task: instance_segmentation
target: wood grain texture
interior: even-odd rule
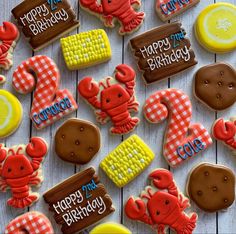
[[[80,8],[77,0],[70,0],[78,16],[81,26],[70,34],[72,34],[98,28],[104,28],[107,33],[111,43],[113,55],[109,62],[86,69],[71,72],[67,70],[63,59],[59,41],[55,42],[37,53],[33,53],[22,34],[14,53],[14,65],[10,71],[4,73],[7,77],[7,83],[1,87],[14,93],[22,103],[24,110],[23,122],[16,133],[5,139],[4,143],[9,146],[21,143],[27,143],[31,136],[41,136],[50,144],[49,152],[43,165],[44,183],[38,191],[41,195],[56,184],[77,172],[92,165],[97,169],[101,160],[124,139],[129,136],[112,136],[109,132],[110,124],[99,126],[102,134],[102,148],[96,157],[87,166],[78,166],[67,163],[61,160],[55,155],[53,142],[56,129],[62,124],[63,119],[43,130],[37,131],[32,125],[28,116],[32,100],[32,95],[18,95],[11,86],[12,74],[15,68],[24,60],[34,55],[44,54],[54,59],[61,71],[61,88],[68,88],[78,100],[79,108],[77,112],[65,118],[76,117],[96,122],[93,110],[77,95],[77,83],[85,76],[91,76],[97,81],[113,74],[115,66],[123,62],[129,64],[137,71],[137,83],[136,92],[140,107],[139,115],[141,122],[135,132],[150,146],[157,156],[150,166],[132,182],[122,189],[118,189],[104,173],[99,168],[98,173],[102,182],[106,187],[113,200],[116,211],[106,220],[120,222],[126,225],[135,234],[147,234],[156,233],[147,226],[127,219],[123,211],[123,205],[130,195],[138,196],[144,187],[148,184],[147,177],[152,170],[158,167],[169,168],[162,155],[162,144],[166,123],[155,125],[148,123],[144,118],[141,109],[147,97],[155,91],[167,88],[180,88],[190,96],[193,108],[193,114],[192,123],[200,122],[210,131],[212,123],[221,116],[228,118],[236,115],[236,105],[225,111],[219,112],[213,112],[199,102],[193,97],[192,86],[193,77],[196,70],[202,66],[219,61],[226,61],[236,68],[236,57],[234,52],[223,55],[215,55],[204,50],[195,39],[193,31],[193,25],[199,12],[208,5],[214,3],[214,0],[202,0],[198,5],[170,21],[180,20],[190,39],[198,61],[198,65],[178,75],[146,87],[137,66],[136,61],[128,44],[130,39],[136,35],[163,24],[156,15],[155,8],[155,0],[143,0],[141,10],[145,11],[146,17],[144,23],[138,32],[128,36],[122,37],[117,34],[118,27],[111,29],[105,28],[98,18],[89,14]],[[213,146],[178,168],[171,170],[180,189],[184,192],[187,176],[192,167],[201,162],[205,161],[227,165],[236,173],[236,160],[231,151],[222,144],[214,142]],[[195,233],[236,233],[236,223],[233,219],[236,215],[236,205],[235,203],[225,212],[220,212],[216,214],[209,214],[200,210],[193,204],[191,210],[196,212],[200,215]],[[8,208],[5,203],[11,193],[0,193],[0,199],[1,203],[0,210],[1,217],[0,222],[0,233],[3,233],[5,225],[13,218],[27,211]],[[0,22],[9,20],[13,21],[10,13],[12,8],[18,4],[21,0],[0,0],[0,8],[4,9],[0,15]],[[52,213],[48,211],[48,207],[41,197],[37,203],[28,209],[40,211],[46,214],[52,222],[56,233],[60,233],[60,228],[54,221]],[[224,0],[231,3],[236,4],[236,0]]]

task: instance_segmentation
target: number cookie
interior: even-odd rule
[[[59,70],[53,60],[46,56],[39,55],[28,59],[18,66],[13,75],[13,80],[12,84],[16,91],[20,93],[25,94],[32,92],[36,85],[30,116],[34,124],[37,129],[41,129],[47,126],[52,124],[56,121],[69,114],[75,111],[78,107],[71,93],[67,89],[63,90],[58,90],[59,86],[60,76]]]
[[[128,218],[140,221],[149,225],[156,229],[156,232],[162,234],[166,233],[166,227],[168,226],[179,234],[187,233],[191,234],[195,228],[198,217],[196,213],[187,214],[183,211],[190,206],[189,201],[184,195],[179,192],[173,179],[173,176],[171,172],[165,169],[155,169],[149,176],[149,178],[152,182],[152,186],[147,186],[141,194],[140,198],[135,199],[132,197],[130,197],[125,205],[125,212]]]
[[[112,205],[112,201],[106,190],[104,186],[100,181],[99,177],[95,173],[95,171],[92,167],[74,175],[57,185],[48,191],[44,195],[44,199],[49,206],[49,210],[54,212],[54,216],[55,220],[58,224],[62,226],[61,230],[63,234],[73,234],[78,233],[84,229],[98,222],[110,214],[115,210]]]
[[[165,134],[165,138],[163,146],[163,154],[170,166],[175,167],[179,165],[184,162],[184,161],[193,157],[207,148],[212,144],[212,140],[207,130],[199,123],[190,125],[192,114],[192,108],[190,100],[188,96],[181,91],[176,89],[168,89],[159,91],[151,95],[146,101],[144,108],[144,114],[147,120],[153,123],[159,123],[168,118],[169,118],[168,126]]]
[[[8,205],[17,208],[24,208],[30,206],[39,199],[39,194],[35,193],[32,193],[30,187],[33,186],[39,186],[43,179],[42,179],[40,167],[44,158],[47,153],[48,149],[46,142],[41,138],[33,137],[28,145],[20,145],[14,146],[10,148],[5,148],[4,145],[0,144],[0,167],[1,165],[0,174],[0,188],[4,193],[8,187],[11,191],[12,196],[7,202]]]
[[[16,234],[20,233],[37,234],[54,234],[54,231],[50,222],[47,217],[43,214],[35,211],[32,211],[19,216],[13,220],[6,226],[5,230],[5,234]]]
[[[113,134],[126,134],[133,130],[137,126],[139,122],[139,118],[135,117],[131,117],[130,112],[133,111],[137,112],[139,105],[136,101],[135,94],[135,80],[136,76],[135,72],[132,68],[125,64],[121,64],[116,67],[115,75],[115,79],[108,77],[98,83],[94,82],[91,77],[87,77],[80,81],[78,85],[78,89],[82,97],[90,104],[96,109],[101,110],[95,112],[97,116],[97,121],[104,125],[110,118],[114,126],[109,130]]]
[[[120,21],[119,22],[121,26],[119,30],[119,34],[123,35],[125,34],[129,34],[139,29],[141,26],[143,22],[145,16],[144,12],[135,12],[140,8],[141,4],[141,0],[119,0],[121,1],[113,0],[108,0],[110,1],[104,0],[99,1],[97,0],[79,0],[80,2],[80,6],[86,10],[87,11],[97,16],[103,21],[105,26],[110,27],[114,27],[116,21]]]
[[[91,231],[90,232],[89,234],[132,234],[130,230],[129,230],[124,226],[120,224],[111,222],[107,223],[104,223],[97,226]]]
[[[196,203],[198,207],[207,212],[216,212],[220,210],[224,210],[231,206],[235,199],[235,176],[232,170],[227,167],[215,164],[207,163],[202,163],[194,168],[190,173],[187,184],[186,189],[189,197]]]
[[[18,99],[13,95],[7,91],[5,90],[0,89],[0,134],[0,138],[3,138],[8,136],[15,132],[16,130],[19,126],[22,120],[23,113],[22,106]]]
[[[211,52],[216,53],[220,53],[229,52],[236,49],[236,6],[232,4],[221,2],[213,4],[206,7],[199,15],[195,24],[195,35],[199,42],[203,47]]]

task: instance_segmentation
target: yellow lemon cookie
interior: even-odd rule
[[[5,137],[13,133],[19,126],[21,122],[23,113],[21,104],[17,98],[13,95],[7,91],[5,90],[0,89],[0,138],[1,138]]]
[[[200,44],[204,47],[211,52],[218,53],[223,53],[231,51],[236,49],[236,6],[232,4],[220,2],[215,4],[210,5],[203,10],[198,17],[195,26],[195,34]]]
[[[111,223],[107,223],[101,224],[95,227],[89,234],[132,234],[130,230],[129,230],[124,226],[120,224],[109,222]]]

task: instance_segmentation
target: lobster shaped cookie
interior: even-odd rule
[[[94,108],[101,110],[95,112],[97,116],[97,121],[101,123],[101,124],[105,124],[108,120],[110,118],[113,124],[113,126],[110,130],[112,134],[124,134],[128,133],[133,130],[137,126],[139,122],[139,118],[135,117],[131,117],[130,112],[133,111],[137,112],[139,105],[136,101],[135,94],[135,79],[136,75],[133,69],[127,65],[121,64],[116,67],[115,75],[115,79],[108,77],[104,80],[98,83],[94,82],[91,77],[86,77],[78,83],[78,89],[82,97],[86,99]]]
[[[48,149],[46,142],[41,138],[37,137],[33,137],[30,142],[27,146],[23,145],[19,145],[11,148],[6,148],[0,143],[0,190],[5,192],[7,188],[10,188],[12,196],[7,202],[8,205],[17,208],[24,208],[31,205],[38,200],[39,196],[37,193],[31,193],[30,186],[37,186],[41,184],[42,180],[39,169],[44,158],[47,153]]]
[[[148,186],[145,190],[141,195],[141,198],[134,199],[133,197],[130,197],[125,205],[125,212],[128,217],[133,220],[138,220],[152,226],[156,230],[158,234],[164,234],[166,226],[168,226],[179,234],[191,234],[196,226],[197,219],[198,217],[196,213],[193,213],[188,215],[183,211],[190,206],[189,200],[180,193],[179,192],[173,179],[172,173],[165,169],[156,169],[149,175],[149,179],[151,179],[154,187]],[[147,203],[143,202],[146,198]]]

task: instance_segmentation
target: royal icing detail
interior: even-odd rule
[[[9,92],[5,90],[0,89],[0,138],[3,138],[8,136],[15,132],[17,128],[18,128],[22,120],[23,113],[22,106],[20,102],[14,95]]]
[[[4,234],[9,234],[24,233],[33,234],[54,234],[54,231],[50,222],[47,217],[43,214],[39,212],[33,211],[31,211],[19,216],[14,219],[6,226]]]
[[[76,174],[64,181],[54,187],[44,194],[43,196],[45,200],[49,205],[49,209],[55,213],[54,217],[56,222],[62,226],[61,230],[63,234],[73,234],[79,232],[102,219],[114,211],[114,209],[112,205],[112,201],[109,195],[108,195],[104,186],[100,181],[93,168],[89,168]]]
[[[112,1],[114,0],[109,1],[103,0],[99,3],[99,1],[97,0],[78,0],[80,1],[80,5],[86,10],[94,14],[98,17],[103,21],[105,26],[110,27],[115,27],[115,21],[119,21],[119,22],[121,26],[119,30],[120,35],[129,34],[139,29],[143,22],[145,16],[144,12],[137,12],[135,11],[139,9],[141,5],[141,1],[139,0],[128,0]]]
[[[38,50],[44,47],[48,44],[55,40],[59,37],[79,26],[79,21],[76,20],[76,15],[71,6],[68,0],[25,0],[17,6],[11,11],[13,15],[17,21],[18,25],[21,27],[24,34],[27,39],[28,39],[31,46],[34,50]]]
[[[110,118],[113,125],[110,131],[113,134],[124,134],[128,133],[133,130],[137,126],[139,122],[139,118],[135,117],[131,117],[130,112],[133,111],[137,112],[139,105],[136,101],[135,94],[135,80],[136,76],[135,72],[132,68],[125,64],[121,64],[116,67],[115,74],[115,79],[108,77],[98,83],[94,81],[91,77],[87,77],[80,81],[78,85],[78,89],[80,94],[87,102],[93,106],[96,110],[97,121],[102,124],[105,124]]]
[[[149,176],[149,178],[152,182],[152,186],[147,186],[141,194],[140,198],[135,199],[132,197],[130,197],[125,205],[125,212],[128,218],[133,220],[137,220],[145,223],[153,227],[158,233],[162,234],[167,233],[165,229],[168,226],[175,231],[180,234],[192,234],[195,228],[198,217],[196,213],[187,214],[183,211],[190,206],[189,200],[184,195],[179,192],[173,179],[172,173],[165,169],[155,169]]]
[[[130,230],[124,226],[120,224],[111,222],[107,223],[104,223],[100,224],[90,231],[90,234],[132,234]]]
[[[124,141],[116,148],[105,157],[100,164],[100,166],[110,179],[119,187],[123,187],[133,180],[141,173],[146,169],[146,167],[150,165],[155,156],[151,149],[143,142],[143,140],[136,135],[133,135]]]
[[[156,10],[158,15],[161,19],[162,21],[166,21],[171,19],[177,15],[178,15],[187,10],[195,5],[201,1],[199,0],[156,0]]]
[[[155,124],[159,123],[168,118],[169,121],[165,135],[165,138],[163,146],[163,154],[170,166],[175,167],[179,165],[184,162],[184,161],[193,157],[207,148],[212,144],[212,140],[207,130],[199,123],[190,125],[192,114],[192,108],[191,103],[189,98],[186,94],[179,90],[175,89],[165,89],[167,90],[158,91],[150,96],[146,101],[144,105],[144,114],[147,120]]]
[[[217,140],[221,141],[227,146],[233,150],[236,150],[236,142],[235,138],[236,134],[236,122],[235,118],[231,118],[231,120],[227,121],[226,121],[222,118],[218,118],[213,125],[212,130],[213,137]]]
[[[78,107],[71,93],[66,89],[62,90],[58,90],[59,86],[60,77],[60,73],[56,65],[53,60],[46,56],[39,55],[28,59],[18,66],[13,75],[13,86],[17,92],[24,94],[31,92],[35,87],[34,97],[31,110],[30,117],[32,119],[33,123],[37,129],[41,129],[47,126],[52,124],[56,121],[69,114],[75,111]],[[35,79],[34,74],[36,74],[36,82]]]
[[[7,70],[9,70],[13,63],[12,59],[13,51],[15,47],[20,34],[16,26],[10,22],[3,22],[3,26],[0,26],[0,68]],[[0,75],[0,84],[2,84],[4,83],[6,79],[5,76]]]
[[[181,27],[181,23],[170,23],[157,28],[155,28],[140,35],[130,40],[130,44],[135,56],[138,60],[138,64],[139,68],[143,73],[143,77],[146,83],[146,85],[163,79],[173,75],[186,69],[198,63],[195,59],[195,55],[191,47],[190,41],[185,36],[185,30]]]
[[[61,39],[61,45],[63,53],[64,58],[68,69],[72,70],[79,69],[83,68],[102,63],[108,61],[111,57],[111,49],[109,39],[105,31],[101,29],[98,29],[84,32]]]
[[[42,181],[41,171],[40,169],[42,162],[44,158],[47,153],[48,149],[46,142],[41,138],[36,137],[32,137],[28,145],[20,145],[14,146],[10,148],[6,148],[3,144],[0,144],[0,190],[4,192],[9,188],[11,191],[12,196],[7,202],[8,205],[15,208],[24,208],[30,206],[39,199],[39,193],[32,193],[30,187],[33,186],[39,186]]]
[[[222,2],[212,4],[206,7],[199,15],[196,21],[195,26],[195,34],[200,44],[205,48],[211,52],[216,53],[221,53],[228,52],[232,51],[236,49],[236,6],[233,4]]]

